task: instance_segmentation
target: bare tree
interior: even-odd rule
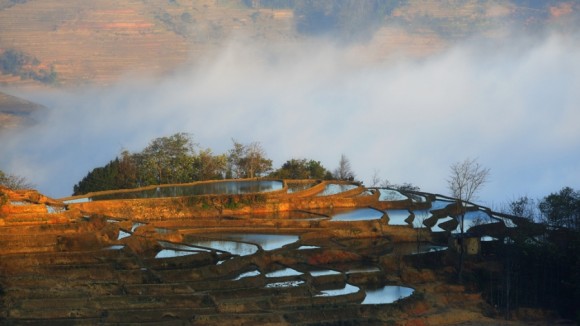
[[[371,187],[378,187],[380,184],[382,180],[381,181],[379,170],[375,169],[373,170],[373,174],[371,178]]]
[[[19,176],[11,174],[5,174],[1,169],[0,171],[0,185],[2,185],[15,190],[26,189],[31,189],[35,187],[32,183],[31,183],[24,177]]]
[[[461,235],[460,244],[460,253],[458,279],[462,282],[463,263],[464,259],[465,247],[464,235],[465,229],[465,223],[466,203],[476,198],[477,193],[488,180],[490,172],[488,168],[483,167],[474,159],[467,158],[463,161],[452,164],[450,168],[450,175],[448,181],[448,187],[452,195],[457,201],[458,207],[460,210],[460,231]]]
[[[339,166],[335,169],[334,173],[334,177],[339,180],[349,180],[353,181],[355,177],[351,167],[350,160],[345,156],[347,155],[342,154],[339,162]]]
[[[461,218],[460,223],[461,233],[464,234],[464,227],[465,207],[466,203],[475,199],[477,193],[488,180],[490,172],[489,168],[484,168],[474,159],[467,158],[463,161],[452,164],[450,168],[450,175],[448,181],[448,187],[451,192],[451,195],[458,200],[461,208]]]

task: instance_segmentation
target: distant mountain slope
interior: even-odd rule
[[[22,124],[33,123],[32,114],[38,110],[43,108],[41,105],[27,101],[23,99],[0,92],[0,131],[7,129],[15,128],[24,125]]]
[[[241,35],[258,42],[299,42],[306,37],[324,35],[342,42],[360,42],[366,46],[370,57],[381,58],[394,51],[403,51],[418,55],[423,55],[447,46],[450,42],[477,34],[487,37],[501,37],[507,29],[533,30],[570,23],[576,28],[580,6],[577,1],[551,0],[547,1],[527,0],[452,0],[442,1],[420,0],[322,0],[315,1],[297,0],[170,0],[164,1],[142,0],[74,0],[68,1],[46,0],[0,0],[0,56],[10,51],[31,59],[34,64],[22,64],[19,71],[0,70],[0,84],[43,83],[65,86],[87,83],[107,84],[128,72],[159,74],[170,72],[189,60],[197,60],[212,53],[231,38]]]

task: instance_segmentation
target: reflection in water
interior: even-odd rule
[[[287,192],[289,193],[293,193],[302,191],[310,188],[316,184],[315,182],[309,183],[287,182],[288,189]]]
[[[389,218],[389,225],[408,225],[407,221],[405,221],[409,218],[410,214],[408,210],[386,210],[387,214]]]
[[[380,219],[383,214],[382,212],[371,208],[360,208],[346,211],[333,215],[331,219],[333,221],[352,221],[373,220]]]
[[[295,276],[302,275],[302,273],[291,268],[286,268],[284,269],[283,269],[271,272],[266,274],[266,277],[270,278],[281,277]]]
[[[414,210],[413,213],[416,216],[413,220],[413,227],[416,228],[424,228],[427,227],[423,224],[425,220],[429,219],[432,215],[430,211],[428,210]]]
[[[379,201],[394,201],[405,200],[409,198],[398,191],[397,190],[387,189],[383,188],[379,189],[380,194]]]
[[[174,186],[162,186],[145,190],[140,190],[93,196],[90,200],[135,199],[133,198],[155,198],[172,197],[215,194],[242,194],[266,192],[283,189],[283,182],[275,180],[248,180],[240,181],[233,181],[213,182],[190,185]]]
[[[246,256],[251,255],[257,252],[258,248],[256,245],[252,244],[234,241],[222,240],[198,240],[196,241],[187,241],[187,243],[191,245],[196,246],[227,252],[233,255]]]
[[[162,250],[158,252],[155,258],[170,258],[179,257],[198,254],[197,253],[199,252],[191,251],[186,251],[170,249],[162,249]]]
[[[126,238],[130,236],[131,236],[131,234],[127,232],[120,230],[119,233],[117,240],[122,240],[120,239]]]
[[[334,195],[354,189],[358,187],[357,185],[351,184],[327,184],[325,188],[322,192],[318,193],[317,196],[325,196]]]
[[[338,296],[350,294],[358,292],[361,288],[346,283],[344,288],[340,289],[330,290],[325,290],[321,291],[321,293],[317,295],[315,295],[321,297],[334,296]]]
[[[434,232],[442,232],[447,231],[440,227],[440,225],[443,223],[444,223],[455,220],[454,218],[447,216],[448,217],[438,219],[437,222],[437,224],[431,228],[431,231]]]
[[[286,235],[264,234],[247,234],[237,233],[235,234],[225,234],[224,237],[230,239],[244,242],[253,243],[261,246],[266,251],[278,249],[286,245],[297,242],[299,240],[299,236],[293,235]]]
[[[446,200],[436,200],[431,203],[431,206],[430,210],[437,210],[445,208],[449,205],[452,204],[456,203],[455,202]]]
[[[387,304],[392,303],[396,301],[410,296],[414,291],[414,289],[406,287],[396,286],[386,286],[380,289],[370,290],[366,290],[366,296],[362,304]]]
[[[481,210],[471,211],[465,213],[464,220],[464,229],[467,230],[471,227],[476,225],[483,224],[495,223],[496,221],[491,218],[487,213]],[[457,215],[457,220],[459,223],[456,229],[451,232],[453,233],[459,233],[461,230],[461,217]]]

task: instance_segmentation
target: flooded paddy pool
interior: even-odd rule
[[[386,210],[386,212],[389,218],[389,225],[409,225],[410,221],[410,212],[407,210]]]
[[[408,287],[398,286],[384,286],[383,288],[377,289],[366,289],[366,296],[362,303],[363,304],[389,304],[408,297],[412,295],[414,291],[414,289]]]
[[[406,200],[409,198],[398,191],[391,189],[380,188],[379,190],[380,194],[379,201],[395,201]]]
[[[319,196],[326,196],[335,195],[354,189],[358,188],[358,186],[353,184],[338,184],[330,183],[332,184],[327,184],[324,190],[318,194],[316,195]]]
[[[299,240],[299,236],[295,235],[267,234],[243,233],[232,233],[220,235],[226,239],[238,241],[253,244],[260,246],[263,250],[268,251],[272,250],[279,249],[289,244],[295,243]]]
[[[321,291],[320,294],[319,294],[315,296],[322,297],[330,297],[346,295],[354,293],[356,293],[361,290],[360,289],[359,287],[346,283],[344,287],[345,288],[340,289],[326,290]]]
[[[233,195],[254,193],[269,192],[283,189],[283,182],[276,180],[244,180],[242,181],[230,181],[203,183],[174,186],[162,186],[148,189],[144,189],[132,191],[126,191],[100,195],[90,197],[89,200],[96,201],[100,200],[156,198],[173,197],[200,195],[222,195],[233,194]],[[80,198],[66,203],[81,202]]]
[[[383,212],[375,209],[369,208],[358,208],[356,209],[352,209],[341,211],[331,216],[331,221],[354,221],[371,220],[375,220],[379,219],[383,216]]]
[[[214,239],[191,239],[186,241],[188,244],[193,246],[200,247],[223,252],[227,252],[233,255],[242,256],[248,256],[256,253],[259,249],[257,245],[249,243],[239,241],[235,241]]]

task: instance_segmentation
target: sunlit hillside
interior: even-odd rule
[[[534,1],[433,1],[419,0],[397,1],[348,1],[339,3],[335,1],[264,1],[225,0],[186,1],[182,0],[162,1],[135,0],[115,1],[111,0],[79,1],[32,0],[28,1],[2,0],[0,4],[0,55],[12,50],[28,60],[10,70],[3,67],[0,81],[2,85],[36,84],[40,83],[63,86],[85,84],[107,84],[126,73],[144,73],[157,75],[173,71],[183,63],[202,59],[233,38],[243,36],[250,40],[261,42],[297,42],[309,36],[323,34],[339,40],[358,44],[367,58],[380,59],[396,52],[425,55],[446,47],[455,40],[478,34],[488,37],[501,37],[507,28],[534,29],[548,24],[554,26],[575,16],[579,5],[573,1],[549,1],[539,5]],[[15,63],[4,59],[2,66]]]

